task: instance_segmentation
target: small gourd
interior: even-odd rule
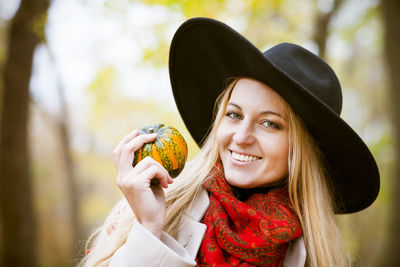
[[[186,141],[180,133],[173,127],[158,123],[158,124],[146,126],[139,131],[139,134],[144,134],[157,133],[157,138],[153,142],[144,144],[142,148],[135,152],[134,160],[132,165],[134,166],[145,157],[149,156],[163,165],[173,179],[183,170],[187,159],[188,150]],[[152,179],[152,184],[159,180]]]

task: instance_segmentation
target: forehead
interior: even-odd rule
[[[284,100],[271,88],[267,85],[259,81],[247,78],[243,78],[238,81],[234,87],[229,100],[229,103],[234,103],[240,106],[244,106],[253,107],[259,109],[274,109],[277,111],[283,112],[285,108]]]

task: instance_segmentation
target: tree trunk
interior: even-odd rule
[[[61,118],[57,122],[56,121],[62,148],[61,154],[65,165],[67,184],[67,188],[69,200],[71,230],[72,238],[72,250],[74,254],[74,258],[78,258],[80,249],[77,245],[80,240],[82,240],[83,235],[82,226],[80,219],[79,212],[79,194],[75,176],[74,167],[73,161],[70,149],[70,141],[68,128],[67,123],[67,113],[65,101],[63,94],[60,92],[61,101],[63,101]]]
[[[383,18],[385,26],[385,53],[389,76],[389,88],[390,94],[389,98],[391,102],[392,112],[392,123],[394,131],[395,159],[394,167],[395,169],[391,187],[392,193],[389,231],[387,245],[383,257],[384,262],[383,266],[400,266],[400,242],[399,244],[400,236],[400,178],[400,110],[399,106],[400,100],[400,76],[398,73],[400,69],[400,52],[399,48],[400,40],[400,1],[396,0],[383,0],[382,3]]]
[[[75,173],[73,159],[70,146],[69,122],[68,107],[65,98],[64,87],[60,77],[54,55],[47,45],[47,49],[55,73],[57,84],[57,90],[60,103],[60,109],[58,118],[55,121],[61,143],[61,155],[64,162],[66,172],[67,186],[66,190],[68,191],[70,208],[70,218],[72,241],[72,250],[74,253],[74,258],[78,258],[82,248],[79,248],[77,244],[84,239],[84,234],[80,217],[80,196]]]
[[[38,34],[40,30],[40,23],[44,21],[49,4],[49,0],[22,0],[18,11],[11,22],[8,50],[8,57],[4,65],[4,86],[0,133],[0,168],[1,172],[0,183],[0,215],[2,222],[2,245],[1,266],[37,266],[36,233],[36,225],[29,165],[29,151],[27,142],[29,110],[29,83],[31,74],[33,54],[36,46],[40,41]]]
[[[331,10],[330,11],[325,13],[323,12],[319,12],[316,18],[313,38],[318,47],[318,53],[321,58],[325,58],[326,45],[327,41],[328,33],[328,29],[332,18],[339,8],[343,1],[344,0],[334,0],[333,6]]]

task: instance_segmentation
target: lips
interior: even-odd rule
[[[260,159],[262,158],[254,156],[242,154],[237,152],[231,151],[232,158],[238,161],[245,162],[252,162]]]

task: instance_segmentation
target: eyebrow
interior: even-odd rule
[[[274,111],[269,110],[265,110],[265,111],[260,112],[261,115],[272,114],[277,116],[283,119],[285,118],[279,113]],[[241,110],[242,110],[240,106],[237,104],[230,102],[226,105],[231,105]]]

